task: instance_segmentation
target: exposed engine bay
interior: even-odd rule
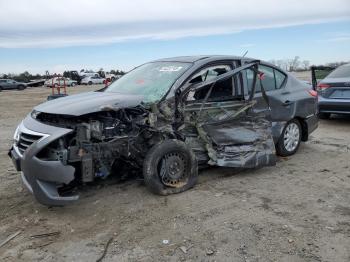
[[[65,136],[58,139],[43,149],[37,156],[44,161],[59,160],[65,165],[73,165],[76,170],[75,175],[77,182],[90,182],[97,178],[105,178],[111,174],[121,173],[126,174],[121,170],[125,167],[129,170],[136,170],[142,168],[143,160],[147,151],[156,143],[170,135],[162,132],[159,128],[155,129],[155,125],[156,115],[150,112],[149,108],[140,105],[133,108],[124,108],[115,110],[106,106],[102,111],[80,116],[59,115],[37,112],[32,113],[38,121],[46,124],[63,128],[72,129],[72,132]]]

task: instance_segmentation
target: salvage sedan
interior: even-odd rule
[[[204,167],[209,165],[230,167],[251,168],[276,165],[276,153],[282,156],[293,155],[297,150],[301,141],[306,141],[309,135],[317,126],[317,93],[310,86],[299,81],[290,74],[270,64],[256,60],[241,57],[223,56],[197,56],[195,57],[181,57],[159,60],[141,65],[107,87],[98,91],[69,96],[46,102],[38,106],[24,119],[15,132],[13,146],[9,153],[25,184],[40,203],[47,205],[63,205],[78,199],[78,194],[73,189],[82,184],[111,176],[124,176],[129,172],[134,172],[143,177],[146,185],[153,193],[164,195],[182,192],[196,185],[199,165]]]

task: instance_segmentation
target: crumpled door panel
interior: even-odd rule
[[[221,166],[253,168],[258,167],[276,165],[275,147],[271,131],[271,123],[264,119],[258,117],[249,121],[245,119],[237,119],[234,124],[233,122],[231,127],[227,124],[214,126],[206,125],[203,128],[211,139],[212,141],[212,147],[216,153],[216,158],[215,165]]]
[[[268,120],[271,110],[268,98],[260,81],[263,96],[266,101],[266,106],[265,110],[254,111],[254,105],[258,102],[254,99],[255,89],[255,82],[259,73],[257,69],[258,62],[253,62],[230,71],[216,78],[193,87],[193,91],[198,90],[206,86],[210,86],[204,100],[200,101],[191,101],[185,104],[182,112],[184,116],[184,130],[188,130],[194,127],[197,132],[197,138],[204,146],[209,158],[208,164],[220,166],[252,168],[263,166],[275,165],[276,161],[275,148],[272,133],[272,123]],[[208,101],[210,95],[217,82],[226,80],[242,71],[251,67],[255,68],[255,73],[252,92],[248,100],[243,101],[238,99],[234,99],[226,101]],[[192,135],[192,142],[196,140]]]

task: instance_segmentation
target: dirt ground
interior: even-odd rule
[[[19,176],[7,155],[15,128],[22,118],[36,105],[44,101],[50,91],[45,88],[34,88],[23,91],[2,91],[0,95],[0,243],[9,236],[20,231],[16,237],[0,248],[0,261],[95,261],[103,254],[106,243],[112,238],[103,261],[331,261],[350,261],[350,118],[336,118],[320,122],[319,128],[313,133],[309,142],[302,144],[297,154],[291,157],[279,159],[277,166],[253,170],[242,170],[211,168],[201,172],[198,185],[193,189],[177,195],[162,197],[149,193],[141,181],[133,180],[119,184],[107,183],[103,185],[86,186],[81,191],[81,199],[71,206],[50,208],[38,204],[27,190],[23,188]],[[69,89],[70,94],[98,88],[79,86]],[[32,235],[59,232],[52,236],[36,237]]]

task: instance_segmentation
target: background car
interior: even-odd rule
[[[84,78],[83,78],[81,82],[81,84],[91,85],[94,84],[103,84],[105,80],[105,79],[99,76],[88,76]]]
[[[55,77],[50,79],[49,79],[45,81],[45,86],[49,87],[56,86],[63,86],[65,84],[67,86],[72,86],[72,87],[78,84],[78,82],[69,78],[59,77]]]
[[[27,86],[26,83],[20,82],[14,81],[16,80],[6,79],[0,79],[0,91],[7,89],[9,90],[12,89],[24,90]]]
[[[319,108],[319,117],[323,119],[328,119],[331,114],[350,114],[350,63],[338,67],[317,84],[317,91],[319,96],[319,100],[318,104]]]

